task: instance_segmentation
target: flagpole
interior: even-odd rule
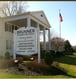
[[[61,21],[59,19],[59,27],[60,37],[61,39]],[[60,14],[60,10],[59,8],[59,12]]]
[[[60,30],[60,39],[61,37],[61,21],[59,26]]]

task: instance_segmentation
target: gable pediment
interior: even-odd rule
[[[39,11],[35,12],[32,12],[30,13],[42,22],[49,26],[50,26],[50,25],[43,11]]]

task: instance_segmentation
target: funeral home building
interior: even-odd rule
[[[42,11],[37,11],[33,12],[28,12],[21,14],[12,16],[4,17],[0,17],[0,57],[3,57],[4,56],[6,51],[9,51],[12,56],[14,50],[13,47],[14,41],[13,40],[14,38],[13,33],[14,35],[14,30],[16,30],[20,28],[21,27],[26,27],[24,28],[29,27],[34,27],[39,29],[39,31],[42,30],[43,32],[43,42],[44,46],[43,44],[43,49],[46,50],[46,43],[45,30],[49,31],[48,32],[48,41],[49,41],[48,45],[49,51],[51,49],[50,42],[50,30],[51,26],[48,21],[46,17],[44,12]]]

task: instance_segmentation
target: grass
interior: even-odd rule
[[[71,65],[60,63],[60,66],[66,69],[67,70],[67,74],[73,76],[75,76],[76,78],[76,66],[72,65]]]
[[[60,67],[62,67],[66,69],[67,70],[67,74],[69,75],[56,75],[52,76],[54,75],[48,76],[27,76],[14,74],[2,72],[0,70],[0,78],[47,78],[45,79],[50,78],[74,78],[75,77],[76,79],[76,55],[71,55],[67,56],[63,56],[59,58],[56,58],[55,61],[59,62]],[[24,63],[28,63],[29,61],[26,62],[25,60]]]
[[[56,58],[55,60],[61,63],[67,64],[70,65],[75,65],[76,67],[76,55],[65,55],[67,56],[63,56],[59,58]]]
[[[56,58],[56,61],[59,62],[60,67],[62,67],[67,70],[67,75],[68,73],[69,77],[75,77],[76,79],[76,55],[68,55],[70,56],[65,56],[58,58]]]
[[[21,75],[12,74],[4,72],[0,72],[0,78],[25,78],[27,76]]]
[[[6,72],[0,72],[0,78],[70,78],[67,76],[62,75],[50,76],[27,76],[14,74],[4,73]]]
[[[23,61],[24,64],[25,62],[25,64],[31,61]]]

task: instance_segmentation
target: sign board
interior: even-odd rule
[[[28,28],[23,27],[21,28],[16,31],[15,32],[15,38],[14,36],[15,46],[14,44],[15,48],[15,52],[16,54],[25,55],[30,55],[38,53],[37,52],[37,29],[33,27],[26,27]]]

